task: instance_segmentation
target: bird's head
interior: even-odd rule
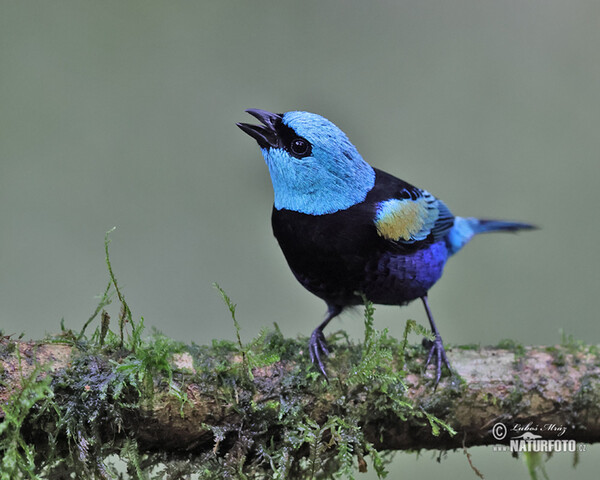
[[[263,125],[237,123],[238,127],[258,142],[269,170],[273,186],[275,209],[286,209],[313,215],[327,214],[346,209],[355,204],[363,201],[375,183],[375,171],[363,159],[344,133],[330,121],[316,114],[299,111],[293,111],[282,114],[277,114],[257,109],[245,110],[258,119]]]

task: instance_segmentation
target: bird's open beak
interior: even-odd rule
[[[276,123],[281,121],[282,117],[281,115],[258,109],[248,109],[245,111],[258,119],[263,125],[255,125],[244,123],[235,123],[239,128],[256,140],[261,148],[266,148],[277,147],[279,143],[275,127]]]

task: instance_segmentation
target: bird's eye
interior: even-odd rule
[[[307,156],[310,152],[310,146],[309,142],[302,138],[296,138],[290,142],[290,147],[291,151],[295,156],[302,157]]]

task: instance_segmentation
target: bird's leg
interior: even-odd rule
[[[451,373],[452,370],[444,348],[441,336],[435,324],[432,313],[429,306],[427,295],[420,298],[422,300],[428,317],[432,331],[435,336],[435,338],[429,352],[425,367],[428,366],[434,354],[436,357],[436,375],[435,386],[437,387],[441,377],[442,371],[442,361]]]
[[[309,352],[312,363],[317,365],[324,376],[327,378],[327,374],[321,358],[321,353],[326,357],[330,354],[323,332],[323,330],[331,320],[341,312],[343,308],[342,306],[331,304],[328,303],[328,311],[325,319],[312,333],[309,342]]]

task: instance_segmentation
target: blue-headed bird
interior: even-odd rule
[[[312,332],[309,343],[310,360],[327,376],[322,357],[330,355],[323,331],[328,323],[347,307],[362,303],[364,298],[376,304],[403,305],[417,299],[422,300],[434,336],[425,366],[435,357],[437,370],[435,384],[439,382],[443,364],[452,371],[428,302],[428,291],[439,279],[448,258],[457,252],[476,234],[497,231],[513,231],[536,228],[529,224],[496,220],[486,220],[454,216],[446,205],[430,193],[369,165],[342,131],[330,121],[317,114],[300,111],[277,114],[258,109],[247,109],[248,113],[258,119],[263,125],[237,123],[238,127],[257,141],[269,170],[274,192],[272,219],[273,232],[296,279],[308,290],[327,303],[326,319]]]

